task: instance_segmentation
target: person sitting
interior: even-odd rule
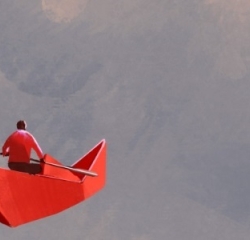
[[[42,169],[42,163],[44,163],[43,159],[44,155],[39,145],[33,135],[26,130],[27,126],[26,122],[23,120],[19,120],[16,125],[18,129],[10,135],[5,142],[2,148],[2,156],[9,156],[8,163],[8,167],[12,170],[30,173],[30,174],[34,174],[41,173]],[[32,148],[35,151],[41,161],[41,164],[37,164],[30,163],[30,157]]]

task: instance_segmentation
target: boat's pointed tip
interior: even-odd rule
[[[99,142],[105,144],[106,144],[106,139],[104,138]]]

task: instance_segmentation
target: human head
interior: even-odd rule
[[[17,127],[17,129],[22,130],[26,130],[27,125],[25,121],[23,120],[19,120],[16,125]]]

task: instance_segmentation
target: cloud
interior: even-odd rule
[[[64,22],[69,22],[76,18],[81,12],[83,12],[86,7],[89,0],[42,0],[42,8],[44,11],[46,15],[51,21],[59,23]]]
[[[250,3],[246,0],[233,1],[233,0],[206,0],[201,3],[199,11],[196,16],[197,30],[189,42],[190,46],[188,51],[191,53],[193,62],[194,58],[199,59],[196,63],[202,59],[204,63],[206,62],[212,64],[217,74],[232,80],[238,80],[247,77],[249,73],[249,55],[247,50],[250,46],[249,24],[250,18]],[[201,55],[205,53],[205,57]]]

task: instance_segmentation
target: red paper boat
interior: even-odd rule
[[[0,169],[0,222],[11,227],[13,227],[52,215],[64,210],[80,202],[85,200],[93,195],[103,188],[105,184],[106,174],[106,143],[104,139],[78,161],[69,167],[64,166],[47,154],[45,157],[45,162],[50,164],[44,164],[43,170],[42,174],[33,175],[26,173],[14,171],[6,169]],[[85,175],[76,171],[80,169],[87,170]],[[90,174],[97,173],[96,177],[87,176],[90,170]],[[70,170],[72,167],[73,171]]]

